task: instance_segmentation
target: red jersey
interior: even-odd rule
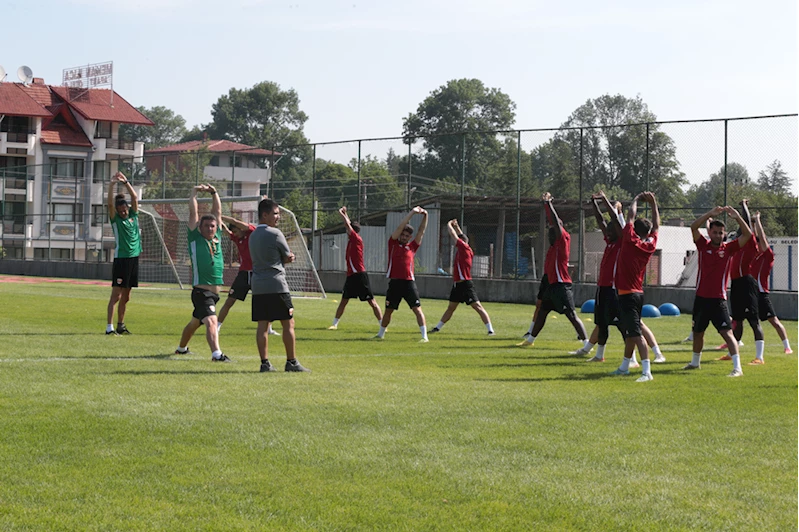
[[[769,247],[768,247],[757,255],[750,267],[750,272],[757,281],[759,291],[765,293],[769,293],[769,277],[775,261],[775,256],[773,250]]]
[[[358,273],[365,272],[363,253],[363,240],[357,232],[353,231],[349,235],[346,250],[347,276],[348,276]]]
[[[471,270],[474,253],[468,244],[459,238],[456,240],[456,251],[453,268],[453,281],[456,283],[467,280],[471,280]]]
[[[240,239],[235,237],[231,232],[230,236],[231,240],[236,244],[239,253],[240,265],[239,271],[252,271],[252,261],[249,248],[249,237],[256,228],[253,224],[248,224],[246,234],[242,237]]]
[[[600,287],[610,287],[614,286],[614,281],[618,258],[621,247],[621,239],[619,238],[612,242],[605,236],[604,238],[606,245],[600,265],[599,274],[599,278],[597,284]]]
[[[750,268],[751,264],[759,252],[755,237],[751,237],[741,249],[739,253],[734,254],[730,262],[730,273],[731,279],[736,279],[750,274]]]
[[[547,275],[550,284],[559,283],[572,283],[568,270],[568,263],[570,251],[570,234],[562,227],[560,227],[560,237],[556,240],[555,244],[549,247],[545,259],[544,271]]]
[[[696,295],[705,298],[727,299],[728,265],[734,254],[741,249],[737,239],[731,242],[723,242],[717,247],[713,246],[708,238],[701,236],[695,242],[698,252],[698,265]]]
[[[653,231],[646,239],[642,239],[634,232],[634,223],[627,223],[622,230],[621,245],[614,281],[617,291],[643,292],[643,281],[649,259],[656,249],[658,233]]]
[[[404,245],[400,244],[398,240],[390,238],[388,242],[388,259],[387,278],[393,279],[410,280],[414,280],[414,258],[420,244],[413,240]]]

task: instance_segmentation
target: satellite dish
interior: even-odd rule
[[[33,73],[30,67],[24,65],[18,68],[17,74],[20,80],[27,84],[31,82],[33,78]]]
[[[4,81],[7,75],[4,68],[1,65],[0,67],[0,82]]]

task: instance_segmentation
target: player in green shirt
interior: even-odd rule
[[[113,229],[115,240],[115,248],[112,278],[112,292],[107,309],[107,324],[106,335],[112,335],[131,334],[124,322],[127,304],[130,299],[131,289],[138,286],[138,259],[141,252],[141,239],[138,218],[138,197],[134,189],[122,172],[117,172],[110,181],[107,196],[107,206],[111,225]],[[115,186],[118,182],[125,185],[131,198],[130,206],[122,194],[114,195]],[[116,330],[113,325],[114,308],[118,303],[118,321]]]
[[[222,353],[219,345],[216,306],[219,300],[220,286],[224,284],[223,279],[224,263],[222,253],[222,232],[220,224],[222,208],[220,199],[215,188],[208,184],[195,186],[189,199],[188,246],[192,264],[192,292],[191,297],[194,309],[191,321],[185,326],[176,354],[185,354],[189,352],[188,343],[200,325],[206,325],[206,338],[212,353],[212,361],[227,363],[230,359]],[[212,213],[198,217],[198,208],[196,196],[198,192],[209,192],[213,199]]]

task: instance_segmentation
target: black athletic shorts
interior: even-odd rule
[[[215,307],[219,300],[219,296],[211,291],[194,287],[191,294],[191,298],[194,308],[193,317],[201,321],[203,321],[206,317],[216,315],[216,307]]]
[[[618,295],[614,287],[609,286],[596,288],[594,317],[595,325],[602,329],[612,326],[619,326],[619,320],[620,316]]]
[[[733,279],[731,283],[730,295],[731,317],[735,320],[740,321],[744,319],[756,318],[759,314],[758,307],[758,292],[757,283],[751,275],[746,275],[737,279]]]
[[[767,321],[771,318],[776,316],[776,313],[772,303],[770,300],[769,293],[765,292],[759,292],[758,297],[758,303],[759,319],[762,321]]]
[[[390,279],[386,296],[386,307],[395,310],[399,308],[400,302],[404,299],[411,308],[421,307],[417,286],[413,280]]]
[[[373,300],[374,296],[370,286],[368,275],[366,272],[360,272],[347,276],[343,290],[342,299],[352,299],[356,297],[361,301]]]
[[[112,287],[129,288],[138,287],[139,256],[128,258],[115,258],[113,263],[112,274]]]
[[[731,329],[731,320],[728,309],[726,300],[719,298],[707,298],[696,296],[693,308],[692,331],[696,333],[703,333],[706,329],[711,321],[718,332]]]
[[[291,297],[289,293],[273,293],[269,294],[253,294],[252,299],[252,322],[265,321],[270,322],[288,320],[292,319],[294,309]]]
[[[472,280],[466,280],[454,284],[449,297],[450,302],[464,303],[470,305],[479,301]]]
[[[553,310],[561,314],[567,314],[574,311],[575,307],[573,302],[572,287],[572,283],[555,283],[549,285],[542,298],[542,310]]]
[[[240,301],[246,300],[247,294],[251,288],[251,271],[239,271],[234,281],[229,290],[228,295]]]
[[[643,293],[639,292],[618,295],[619,315],[620,326],[625,338],[642,336],[641,319],[641,312],[643,304]]]
[[[540,282],[539,287],[538,293],[536,299],[537,300],[543,300],[546,291],[549,285],[547,274],[544,274]]]

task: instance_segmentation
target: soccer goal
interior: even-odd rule
[[[139,280],[143,283],[152,283],[159,287],[170,288],[191,288],[191,266],[187,241],[189,206],[189,199],[151,199],[139,201],[139,221],[142,239],[142,252],[139,259]],[[293,213],[281,206],[281,217],[278,226],[285,236],[290,248],[295,255],[295,261],[285,265],[288,285],[293,297],[326,298],[325,293],[300,228]],[[257,226],[257,206],[261,196],[247,197],[222,197],[222,214]],[[237,247],[224,235],[222,242],[225,265],[224,280],[226,286],[230,286],[238,273],[239,261]],[[211,208],[211,198],[197,198],[199,216],[209,213]]]

